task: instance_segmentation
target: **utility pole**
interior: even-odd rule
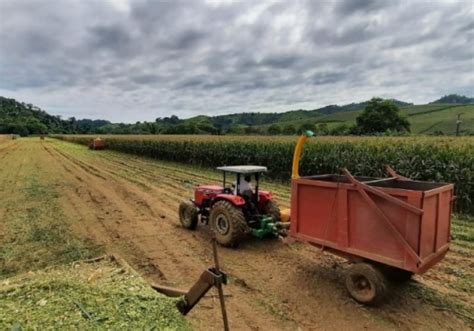
[[[459,136],[460,126],[462,122],[460,118],[460,117],[462,114],[463,113],[459,113],[457,118],[456,125],[456,136]]]

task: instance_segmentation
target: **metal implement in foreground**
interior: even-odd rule
[[[156,291],[171,297],[181,297],[181,300],[178,301],[176,305],[177,309],[184,315],[191,311],[196,304],[201,300],[212,287],[216,287],[218,291],[224,326],[224,330],[229,330],[227,314],[225,306],[225,299],[223,289],[223,284],[227,284],[227,275],[220,270],[216,241],[213,237],[212,243],[213,247],[214,267],[208,269],[202,273],[198,281],[193,285],[189,291],[184,291],[179,289],[157,285],[151,285]]]
[[[267,171],[267,167],[259,166],[246,165],[242,166],[226,166],[216,168],[223,172],[223,186],[213,185],[198,185],[194,191],[194,198],[182,202],[179,207],[179,216],[182,226],[192,230],[196,229],[199,220],[206,225],[210,225],[218,243],[224,246],[236,246],[248,234],[261,238],[268,236],[276,236],[285,232],[290,224],[281,222],[281,215],[279,207],[274,200],[271,192],[260,190],[259,183],[262,174]],[[227,173],[235,174],[236,180],[234,184],[226,182]],[[252,180],[255,184],[255,188],[251,190],[249,184]],[[241,188],[243,182],[247,185],[247,189]]]
[[[390,281],[406,281],[414,274],[422,274],[442,259],[449,249],[451,213],[454,188],[453,184],[435,183],[410,180],[395,173],[391,168],[387,169],[391,178],[355,177],[347,169],[343,169],[343,175],[332,174],[300,177],[298,173],[298,162],[304,140],[296,147],[293,169],[291,196],[291,215],[290,238],[305,242],[346,258],[353,263],[346,273],[346,287],[353,298],[361,303],[372,304],[380,302],[386,293]]]

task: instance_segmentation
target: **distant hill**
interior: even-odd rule
[[[0,134],[6,134],[13,133],[23,135],[34,134],[57,133],[67,133],[71,132],[71,128],[70,123],[61,119],[59,116],[53,116],[44,111],[39,108],[29,104],[18,102],[14,99],[11,99],[0,97]]]
[[[77,120],[73,117],[67,120],[63,120],[60,116],[54,116],[49,114],[45,111],[34,105],[16,101],[15,99],[0,97],[0,134],[8,134],[12,133],[26,136],[30,134],[81,133],[87,133],[96,132],[99,128],[111,123],[105,120],[93,120],[87,119]]]
[[[93,133],[102,134],[266,134],[270,131],[285,134],[295,134],[299,128],[305,125],[317,125],[318,134],[344,134],[355,124],[356,118],[367,105],[367,101],[342,105],[329,105],[321,108],[310,110],[301,109],[278,113],[259,113],[255,112],[213,116],[198,116],[186,119],[181,119],[176,116],[157,118],[155,122],[138,122],[133,124],[119,123],[114,123],[104,120],[80,119],[71,118],[64,120],[57,116],[53,116],[35,106],[0,96],[0,134],[16,133],[21,135],[50,133],[81,134]],[[472,98],[455,95],[449,95],[426,105],[417,105],[397,100],[393,100],[400,108],[403,115],[407,116],[411,124],[411,132],[425,134],[454,134],[458,114],[461,114],[461,134],[474,134],[474,106]],[[450,102],[440,103],[444,100]],[[465,104],[456,103],[461,101]]]
[[[455,94],[451,94],[449,95],[443,96],[443,97],[439,99],[432,102],[430,103],[433,104],[470,104],[474,103],[474,98],[472,98],[460,95]]]
[[[432,104],[423,105],[412,105],[404,107],[400,107],[401,114],[407,117],[411,125],[411,132],[417,134],[446,134],[451,135],[456,133],[456,123],[458,114],[461,114],[461,134],[474,134],[474,104]],[[339,128],[348,128],[356,123],[356,117],[362,112],[362,108],[354,111],[338,112],[310,119],[273,123],[283,128],[290,125],[297,128],[303,125],[313,124],[321,131],[318,133],[322,134],[321,129],[332,134],[339,134]],[[266,132],[271,125],[253,127],[255,131]]]
[[[75,120],[75,118],[72,118],[68,120],[70,121],[72,125],[72,129],[74,133],[84,134],[86,133],[93,132],[97,132],[98,129],[107,125],[109,125],[112,123],[106,120],[97,120],[85,119]]]
[[[320,108],[316,110],[318,112],[327,115],[342,112],[346,112],[364,109],[367,105],[369,101],[365,101],[363,102],[357,103],[353,103],[341,106],[335,105],[331,105]],[[414,104],[394,99],[391,99],[397,106],[402,107],[413,105]]]
[[[221,130],[225,131],[232,127],[245,126],[256,126],[267,125],[275,123],[298,121],[318,118],[327,115],[364,109],[369,101],[365,101],[358,103],[353,103],[341,106],[337,105],[330,105],[320,108],[312,110],[305,110],[301,109],[278,113],[261,113],[253,112],[214,116],[199,116],[184,120],[187,123],[199,123],[204,121],[209,123]],[[393,99],[394,103],[401,107],[409,106],[414,104]]]

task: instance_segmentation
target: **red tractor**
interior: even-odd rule
[[[183,201],[179,207],[179,218],[184,228],[195,230],[199,220],[206,225],[210,225],[215,234],[217,242],[221,245],[231,247],[235,246],[248,234],[261,238],[270,235],[277,235],[283,232],[288,228],[288,224],[280,222],[280,209],[274,200],[271,192],[259,190],[259,181],[261,174],[267,171],[267,167],[245,165],[247,166],[226,166],[216,168],[223,172],[223,185],[199,185],[194,190],[194,199]],[[230,185],[226,184],[226,173],[236,174],[236,182]],[[252,176],[255,182],[255,189],[251,184]]]
[[[106,145],[104,140],[99,137],[94,139],[88,144],[89,149],[94,150],[101,150],[105,149]]]

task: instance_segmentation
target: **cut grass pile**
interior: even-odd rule
[[[190,326],[177,310],[175,306],[176,299],[167,298],[154,292],[141,277],[127,271],[111,260],[104,260],[94,263],[76,263],[71,266],[61,266],[24,274],[9,278],[0,282],[0,330],[22,330],[29,329],[40,330],[46,327],[51,329],[102,330],[190,330]]]

